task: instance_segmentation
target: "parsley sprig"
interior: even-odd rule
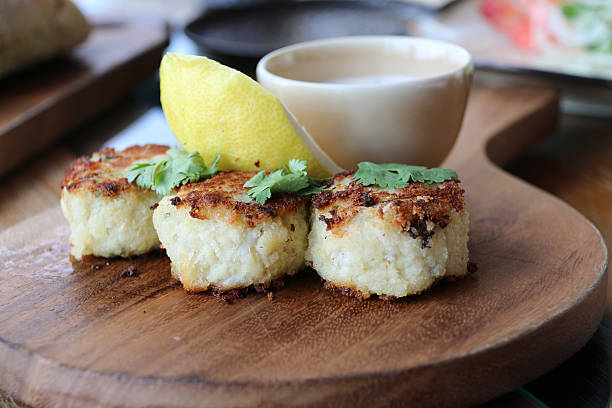
[[[378,164],[370,162],[362,162],[358,164],[358,171],[352,176],[357,182],[367,186],[372,185],[376,185],[382,188],[404,188],[411,181],[429,184],[437,183],[453,179],[458,178],[457,174],[454,170],[441,168],[429,168],[422,166],[417,166],[392,163]]]
[[[135,181],[138,186],[155,191],[161,195],[169,195],[174,187],[178,187],[189,182],[193,182],[210,177],[218,172],[217,164],[221,155],[217,154],[211,165],[207,167],[202,157],[196,151],[189,153],[176,148],[172,148],[167,151],[165,156],[158,157],[153,159],[148,162],[135,164],[128,171],[126,176],[130,183]]]
[[[306,171],[307,161],[292,159],[288,165],[283,163],[283,168],[274,171],[267,175],[265,171],[261,171],[245,183],[244,187],[249,188],[248,195],[253,198],[258,204],[263,204],[271,197],[272,193],[296,193],[300,195],[306,195],[318,193],[325,188],[324,184],[325,180],[310,178]]]

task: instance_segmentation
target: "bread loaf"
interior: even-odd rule
[[[85,18],[73,2],[67,0],[0,0],[0,78],[10,73],[67,51],[85,39],[89,33],[90,27]]]

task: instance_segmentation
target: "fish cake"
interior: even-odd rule
[[[89,156],[84,156],[74,161],[66,171],[62,183],[61,208],[70,226],[71,234],[69,239],[71,246],[71,255],[78,260],[87,255],[106,257],[125,257],[143,254],[159,247],[160,244],[153,226],[151,206],[155,205],[162,197],[150,190],[143,189],[127,180],[126,173],[135,163],[148,161],[155,157],[164,155],[169,146],[148,144],[143,146],[133,146],[121,151],[110,148],[106,148]]]
[[[366,299],[374,294],[384,297],[401,297],[419,293],[427,289],[436,281],[445,277],[461,277],[466,274],[468,261],[468,239],[469,217],[458,180],[451,180],[429,186],[415,181],[400,189],[384,189],[374,186],[365,186],[354,181],[352,177],[355,171],[336,174],[329,189],[312,197],[311,226],[306,260],[325,281],[327,287],[340,289],[343,293]]]
[[[307,208],[305,199],[295,194],[275,194],[262,205],[257,203],[247,194],[248,189],[242,186],[257,173],[250,172],[224,172],[216,175],[207,180],[182,186],[176,194],[163,198],[154,212],[153,221],[160,240],[172,263],[172,274],[183,283],[185,290],[196,292],[212,289],[221,292],[261,285],[266,286],[286,274],[294,274],[304,266],[304,255],[307,244]]]

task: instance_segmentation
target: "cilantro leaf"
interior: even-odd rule
[[[274,171],[268,174],[264,171],[261,171],[245,183],[243,187],[250,188],[247,194],[260,204],[264,204],[274,193],[296,193],[302,195],[312,194],[321,191],[325,188],[323,184],[325,180],[319,180],[308,177],[306,170],[307,166],[306,161],[301,160],[291,159],[288,165],[283,163],[283,168]]]
[[[353,179],[364,185],[376,185],[382,188],[404,188],[411,181],[429,184],[437,183],[453,179],[458,177],[457,173],[453,170],[440,168],[429,168],[422,166],[416,166],[392,163],[379,164],[368,162],[359,162],[357,172],[353,175]]]
[[[306,167],[307,169],[307,162],[303,160],[291,159],[288,166],[284,165],[285,169],[290,173],[307,176]]]
[[[139,186],[143,188],[150,189],[161,195],[167,195],[171,193],[173,189],[187,183],[196,181],[210,177],[218,172],[217,164],[220,158],[218,153],[209,167],[206,166],[203,159],[198,152],[194,152],[188,153],[182,150],[175,148],[170,148],[164,156],[155,158],[145,163],[139,163],[132,166],[127,172],[126,177],[130,183],[134,182]]]
[[[311,179],[311,184],[310,186],[299,191],[298,194],[303,195],[309,195],[316,194],[327,189],[327,185],[324,183],[328,180]]]

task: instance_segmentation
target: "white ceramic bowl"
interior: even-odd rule
[[[359,36],[320,40],[301,43],[279,49],[263,57],[257,67],[257,79],[263,86],[278,96],[326,153],[342,168],[353,168],[359,161],[394,162],[434,166],[440,164],[453,146],[460,128],[470,87],[473,67],[469,53],[462,48],[453,44],[433,40],[402,36]]]

